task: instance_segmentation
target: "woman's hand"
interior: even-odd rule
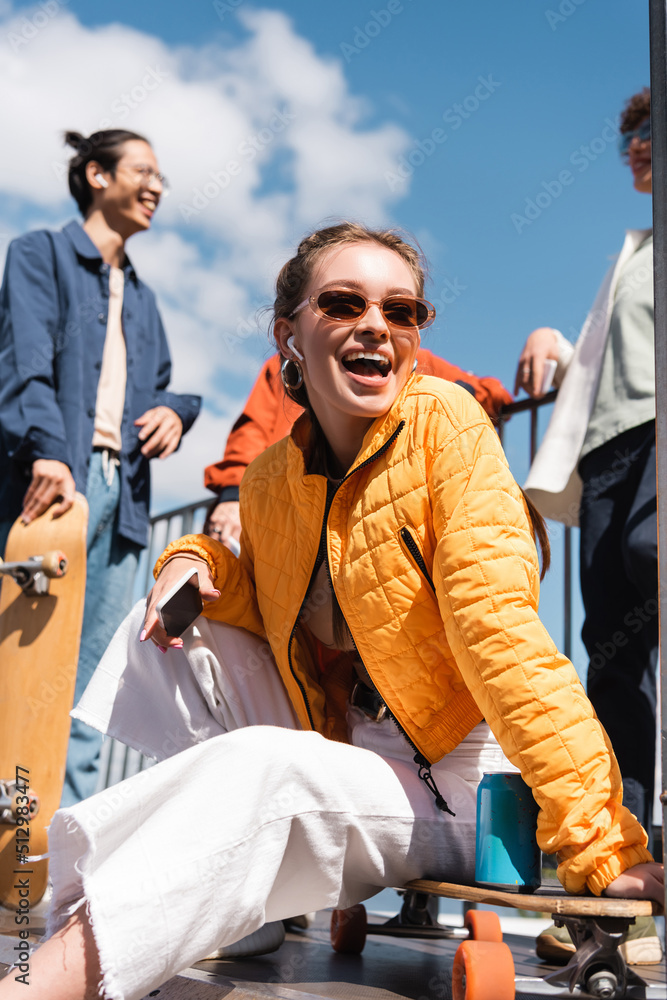
[[[514,391],[515,396],[522,387],[531,397],[538,398],[543,395],[541,390],[544,376],[544,363],[548,360],[558,361],[559,355],[559,343],[557,335],[553,329],[544,327],[534,330],[529,336],[519,359],[516,375]]]
[[[636,865],[628,869],[608,885],[604,894],[611,897],[641,899],[651,899],[661,904],[664,903],[664,866],[656,862],[648,862]]]
[[[203,602],[218,600],[221,592],[215,589],[211,572],[207,563],[199,557],[185,554],[173,556],[165,563],[156,581],[147,598],[147,609],[140,641],[151,639],[163,653],[169,648],[180,648],[184,645],[182,639],[168,636],[160,625],[156,611],[156,605],[165,594],[184,576],[188,569],[195,568],[198,575],[197,580],[193,577],[189,585],[198,586]]]

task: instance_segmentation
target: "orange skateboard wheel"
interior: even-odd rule
[[[67,572],[67,558],[62,551],[53,550],[45,552],[42,558],[41,569],[48,578],[60,578]]]
[[[488,910],[468,910],[465,916],[464,925],[468,930],[470,939],[474,940],[501,943],[503,940],[502,930],[499,917],[496,913]]]
[[[345,954],[361,954],[365,945],[367,933],[367,916],[365,907],[361,903],[345,909],[333,909],[331,923],[331,942],[334,951]]]
[[[477,940],[468,940],[461,943],[455,955],[452,973],[452,1000],[515,1000],[515,985],[514,964],[510,950],[507,944]]]

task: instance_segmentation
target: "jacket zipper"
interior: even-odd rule
[[[382,447],[359,466],[346,475],[337,485],[333,486],[327,480],[327,494],[316,563],[321,559],[324,563],[332,594],[336,597],[326,549],[326,529],[329,514],[333,500],[339,488],[347,479],[379,458],[392,444],[405,425],[405,421],[402,421]],[[434,796],[436,807],[442,811],[455,815],[440,792],[432,775],[430,763],[417,747],[388,706],[386,712],[415,753],[413,760],[418,766],[418,776],[426,785]],[[302,693],[311,726],[315,728],[309,703],[304,687],[295,674],[291,654],[291,647],[303,606],[304,599],[288,641],[288,660],[291,672]],[[402,528],[401,533],[406,545],[433,589],[433,584],[418,547],[407,528]],[[352,635],[348,625],[348,632]],[[356,650],[356,643],[352,640]]]
[[[435,587],[431,576],[427,568],[422,554],[409,528],[404,526],[400,531],[400,535],[406,547],[434,593],[435,593]]]
[[[453,816],[455,815],[440,792],[432,775],[430,763],[418,749],[388,707],[388,712],[408,743],[415,751],[414,762],[419,766],[419,778],[423,780],[435,798],[436,806],[441,810],[447,812]],[[434,593],[435,589],[433,581],[417,543],[408,527],[404,526],[399,533],[406,547]]]
[[[338,489],[347,479],[379,458],[393,443],[405,425],[404,420],[399,423],[396,429],[380,449],[361,464],[350,472],[335,486],[327,480],[327,493],[316,562],[316,566],[321,555],[326,565],[326,570],[332,594],[335,594],[326,551],[326,529],[328,517],[333,500]],[[304,686],[295,673],[291,652],[292,644],[307,595],[307,591],[288,639],[288,662],[291,673],[301,692],[312,730],[316,730],[306,690]]]
[[[457,815],[450,808],[438,788],[431,771],[431,765],[412,740],[391,710],[387,704],[387,714],[392,720],[407,742],[415,752],[413,760],[418,766],[418,776],[426,785],[431,793],[434,795],[436,807],[442,811],[446,812],[453,816]]]

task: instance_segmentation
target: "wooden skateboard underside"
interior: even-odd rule
[[[416,880],[409,883],[406,888],[433,895],[493,906],[502,906],[529,911],[577,916],[624,917],[648,916],[662,914],[663,910],[658,904],[649,900],[638,900],[588,896],[574,896],[557,889],[541,889],[533,893],[517,893],[472,886],[425,880]]]
[[[17,521],[9,532],[4,561],[17,563],[59,548],[67,558],[67,571],[63,577],[48,580],[48,593],[26,593],[11,576],[3,576],[0,595],[0,782],[16,782],[9,795],[16,794],[16,814],[20,822],[0,822],[0,903],[11,908],[18,906],[21,898],[16,884],[21,877],[28,882],[30,904],[40,900],[47,883],[47,861],[25,864],[21,856],[40,856],[48,850],[46,828],[59,804],[63,784],[70,723],[69,715],[74,693],[85,588],[87,508],[85,498],[78,495],[72,508],[60,518],[54,520],[50,510],[26,526]],[[22,811],[27,787],[37,796],[38,807],[27,828]]]

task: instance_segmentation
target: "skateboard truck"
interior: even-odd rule
[[[67,559],[64,553],[60,551],[54,550],[46,552],[43,556],[33,556],[26,560],[15,562],[5,562],[0,559],[0,575],[10,575],[27,595],[40,596],[48,594],[49,590],[49,579],[63,577],[67,571]]]
[[[432,895],[411,890],[406,890],[402,893],[404,901],[399,915],[389,920],[387,925],[401,925],[413,928],[426,927],[439,927],[438,920],[438,899]]]
[[[17,792],[17,784],[15,780],[0,780],[0,823],[17,825],[17,806],[25,806],[24,799],[28,797],[28,819],[32,820],[37,814],[39,810],[39,799],[35,792],[30,789],[24,791],[25,786],[21,785],[21,792]],[[18,801],[19,794],[22,801]]]
[[[566,967],[544,976],[544,982],[554,986],[565,985],[574,996],[577,986],[587,996],[609,1000],[616,997],[645,996],[646,983],[628,967],[619,949],[628,928],[635,921],[634,917],[583,917],[552,914],[556,926],[566,926],[576,950]],[[632,987],[640,988],[636,993]]]

